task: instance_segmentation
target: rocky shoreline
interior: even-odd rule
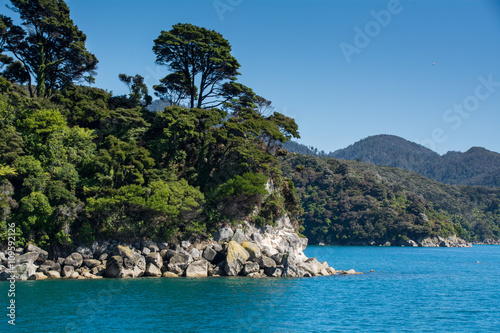
[[[315,258],[307,258],[303,252],[307,244],[307,239],[298,236],[288,217],[284,216],[277,221],[277,226],[259,227],[247,222],[237,228],[227,226],[219,230],[212,240],[195,244],[185,241],[180,244],[171,244],[146,240],[132,244],[121,244],[115,241],[96,242],[89,247],[81,246],[65,257],[53,258],[49,259],[48,252],[30,244],[24,249],[16,249],[16,253],[0,252],[0,280],[7,280],[13,277],[18,280],[73,279],[125,278],[150,277],[173,277],[244,276],[256,278],[267,277],[307,277],[343,274],[362,274],[353,270],[337,271],[324,262],[320,262]]]
[[[330,244],[333,245],[346,245],[369,246],[388,246],[411,247],[472,247],[472,243],[470,243],[456,236],[449,236],[445,238],[439,236],[437,237],[430,237],[422,239],[415,241],[410,239],[406,240],[401,240],[394,242],[387,241],[385,242],[377,242],[373,241],[369,242],[352,242],[348,244]],[[486,244],[495,244],[495,242],[490,240],[490,242]],[[325,245],[327,244],[321,243],[318,245]],[[474,243],[477,244],[484,244],[482,243]]]

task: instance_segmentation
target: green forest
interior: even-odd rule
[[[297,189],[304,211],[302,216],[304,233],[312,244],[324,243],[329,244],[383,244],[388,241],[397,244],[404,244],[408,239],[417,240],[428,237],[457,235],[470,242],[480,242],[488,239],[495,240],[500,239],[500,189],[494,189],[478,186],[468,186],[446,185],[409,171],[402,169],[375,165],[358,161],[339,160],[328,157],[307,156],[296,154],[291,154],[283,159],[283,173],[292,179]]]
[[[64,1],[48,0],[29,1],[11,0],[11,8],[23,22],[18,27],[10,17],[0,16],[1,75],[0,80],[0,238],[4,245],[7,237],[7,225],[16,224],[16,244],[34,243],[56,254],[66,248],[103,239],[129,241],[140,239],[175,241],[187,239],[206,239],[224,223],[239,223],[245,217],[261,225],[271,224],[287,212],[292,218],[299,215],[300,207],[293,183],[282,175],[278,157],[282,153],[279,144],[300,136],[294,119],[270,110],[272,103],[237,81],[240,65],[232,55],[230,43],[219,33],[189,24],[177,24],[160,34],[152,43],[157,64],[165,66],[171,72],[155,86],[153,94],[170,105],[160,112],[152,112],[147,109],[153,98],[140,75],[121,74],[116,78],[128,87],[129,95],[115,96],[105,90],[90,86],[96,74],[98,59],[85,48],[86,38],[70,18],[68,8]]]

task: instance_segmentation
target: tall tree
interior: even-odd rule
[[[169,31],[162,31],[159,37],[154,42],[153,50],[158,64],[168,66],[175,76],[167,76],[156,89],[160,93],[173,90],[176,96],[186,91],[190,107],[205,108],[217,107],[225,102],[221,97],[220,91],[224,83],[235,80],[240,66],[236,59],[231,54],[231,45],[220,33],[190,24],[178,23]]]
[[[144,78],[137,74],[134,76],[129,76],[125,74],[119,74],[120,81],[124,83],[128,88],[130,93],[129,97],[132,103],[136,105],[144,106],[148,106],[152,101],[152,97],[148,94],[148,90],[147,86],[144,82]]]
[[[51,95],[54,90],[74,81],[82,81],[93,82],[96,68],[98,62],[95,56],[85,48],[86,35],[71,21],[69,8],[63,0],[11,0],[11,9],[20,15],[22,22],[22,27],[14,25],[10,18],[2,15],[0,17],[0,51],[10,53],[22,64],[23,70],[16,70],[22,74],[27,73],[30,78],[28,82],[30,93],[33,97],[32,80],[36,83],[36,95],[46,97]]]

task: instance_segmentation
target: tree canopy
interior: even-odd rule
[[[220,33],[190,24],[181,23],[174,25],[170,31],[162,31],[160,35],[154,42],[153,50],[156,56],[156,62],[161,65],[166,65],[173,72],[161,80],[161,84],[156,86],[155,90],[162,96],[168,95],[176,103],[184,98],[188,100],[190,108],[208,108],[220,106],[223,102],[221,91],[224,83],[235,80],[240,66],[238,62],[231,54],[231,47],[229,43]]]
[[[86,36],[72,21],[69,14],[69,9],[63,0],[11,0],[11,9],[19,15],[22,22],[21,26],[14,25],[12,19],[0,14],[0,50],[2,54],[1,60],[4,65],[4,76],[22,84],[27,82],[31,96],[47,97],[51,95],[54,91],[72,82],[83,80],[89,82],[93,82],[96,68],[98,62],[96,57],[85,48]],[[32,79],[36,85],[34,92],[32,86]]]

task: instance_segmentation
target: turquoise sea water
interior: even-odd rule
[[[306,255],[316,257],[321,261],[325,260],[336,269],[355,269],[366,274],[353,276],[337,276],[295,279],[208,278],[200,279],[174,279],[146,278],[131,280],[85,280],[25,281],[16,283],[16,328],[7,325],[8,283],[0,283],[0,305],[4,312],[0,332],[345,332],[500,332],[500,246],[475,246],[471,248],[423,248],[310,246],[305,251]]]

